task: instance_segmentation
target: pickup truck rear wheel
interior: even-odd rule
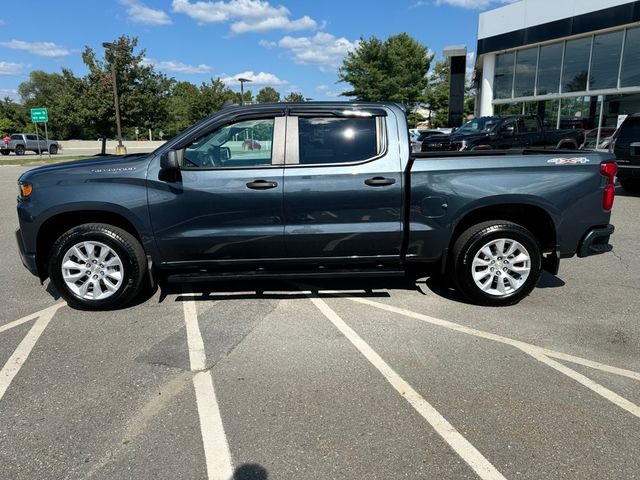
[[[15,154],[18,155],[23,155],[25,152],[25,147],[22,145],[17,145],[15,148]]]
[[[137,239],[127,231],[107,224],[93,223],[78,226],[64,233],[53,245],[49,259],[48,270],[51,281],[69,305],[75,308],[90,310],[108,310],[125,306],[140,292],[146,271],[146,259],[144,251]]]
[[[459,292],[476,304],[491,306],[505,306],[515,304],[531,293],[537,283],[541,270],[542,261],[540,247],[536,238],[529,230],[512,222],[496,220],[478,224],[464,231],[456,241],[452,250],[452,269],[453,279]]]

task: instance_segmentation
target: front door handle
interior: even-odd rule
[[[396,183],[396,180],[392,178],[378,177],[373,177],[375,178],[368,179],[364,182],[366,185],[374,187],[387,186],[392,185]]]
[[[275,188],[278,186],[277,182],[262,180],[255,180],[252,182],[250,182],[246,184],[247,188],[257,190],[263,190]]]

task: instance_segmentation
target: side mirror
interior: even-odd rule
[[[182,150],[178,151],[174,150],[169,150],[162,155],[161,160],[161,169],[164,171],[179,171],[182,158]]]

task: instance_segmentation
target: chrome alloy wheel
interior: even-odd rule
[[[493,296],[506,296],[520,289],[525,283],[531,271],[531,258],[529,253],[522,244],[512,239],[502,238],[493,240],[482,247],[473,258],[472,267],[472,275],[476,286],[486,293]]]
[[[72,246],[64,255],[61,265],[61,272],[65,283],[69,290],[82,299],[91,300],[103,300],[113,295],[123,285],[124,273],[122,260],[112,248],[103,243],[94,241],[83,241]]]

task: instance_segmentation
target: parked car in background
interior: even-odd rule
[[[424,139],[429,137],[443,135],[446,133],[442,131],[437,129],[422,129],[424,130],[419,130],[419,134],[416,138],[411,140],[411,151],[415,153],[421,151],[421,146]]]
[[[545,129],[538,116],[514,116],[493,116],[476,118],[466,123],[450,135],[440,135],[423,139],[421,152],[440,151],[500,150],[530,148],[571,149],[578,149],[584,142],[584,132],[580,130],[561,130]]]
[[[615,132],[615,128],[600,128],[600,139],[598,143],[598,128],[590,130],[585,133],[585,140],[581,148],[584,149],[607,149],[612,139]]]
[[[621,185],[625,190],[632,191],[640,191],[640,113],[636,113],[628,116],[617,130],[609,147],[610,153],[615,153],[619,168],[617,177]]]
[[[9,155],[11,151],[18,155],[22,155],[27,151],[42,152],[46,153],[47,152],[54,155],[58,153],[59,145],[57,141],[51,140],[47,140],[41,136],[29,133],[20,133],[16,134],[12,134],[8,143],[0,145],[0,153],[3,155]]]

